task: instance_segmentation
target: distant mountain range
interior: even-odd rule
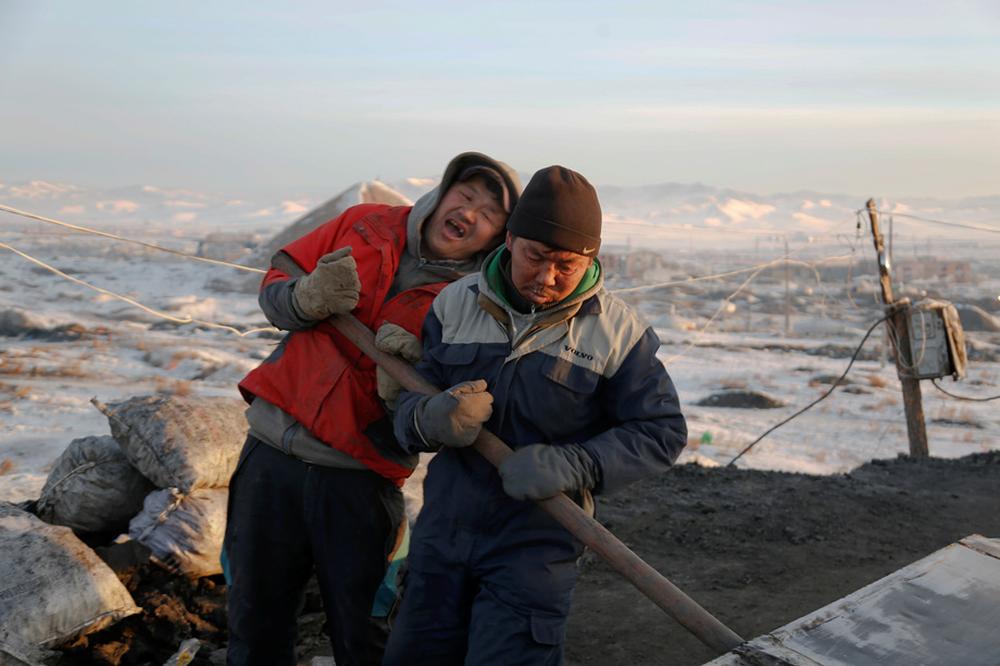
[[[437,178],[410,178],[385,184],[377,181],[358,183],[332,195],[326,202],[294,198],[280,201],[253,201],[212,193],[144,185],[97,190],[36,180],[28,182],[0,182],[0,204],[71,222],[103,228],[126,228],[141,224],[149,231],[188,235],[213,231],[242,231],[272,238],[298,220],[313,223],[326,212],[366,200],[412,201],[435,185]],[[761,195],[701,184],[668,183],[635,187],[598,186],[605,217],[605,242],[639,247],[701,238],[744,239],[749,236],[804,238],[855,234],[856,210],[864,208],[866,196],[806,191]],[[970,237],[982,232],[918,220],[911,216],[947,222],[1000,229],[1000,195],[951,200],[916,198],[903,201],[878,200],[879,208],[893,216],[899,233],[912,237]],[[3,212],[5,223],[16,219]],[[379,191],[375,200],[364,193]]]
[[[273,233],[291,219],[311,209],[314,202],[305,200],[289,200],[265,202],[230,197],[217,193],[165,188],[149,185],[126,186],[108,189],[88,189],[74,185],[36,180],[28,182],[0,182],[0,204],[76,224],[102,228],[134,228],[138,223],[147,229],[159,232],[180,231],[252,231],[265,234]],[[7,213],[2,213],[6,222],[18,219]]]

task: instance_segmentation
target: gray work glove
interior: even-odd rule
[[[395,324],[386,322],[378,330],[375,337],[375,347],[383,352],[399,356],[411,364],[420,360],[422,356],[422,346],[417,337],[405,329]],[[389,409],[394,411],[398,394],[402,387],[399,383],[379,366],[376,368],[377,382],[377,393]]]
[[[441,446],[456,447],[465,447],[471,445],[492,413],[493,396],[487,391],[487,384],[484,379],[461,382],[445,391],[421,399],[414,411],[414,426],[426,445],[435,450]]]
[[[543,444],[533,444],[518,449],[505,459],[498,469],[505,491],[510,497],[520,500],[540,500],[554,496],[561,492],[581,491],[594,488],[599,481],[599,471],[596,463],[587,451],[578,444],[555,445]]]
[[[361,284],[357,272],[355,259],[350,255],[352,247],[344,247],[322,256],[312,272],[300,278],[295,285],[293,292],[294,305],[306,319],[322,320],[332,315],[347,313],[354,309],[358,303]]]

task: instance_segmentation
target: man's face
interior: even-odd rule
[[[546,307],[557,303],[569,296],[578,285],[592,262],[592,258],[572,252],[553,248],[541,242],[521,237],[516,237],[508,232],[506,239],[506,245],[511,254],[511,275],[513,284],[523,298],[539,307]]]
[[[422,254],[430,259],[466,260],[496,243],[505,226],[508,215],[482,178],[474,177],[464,181],[453,184],[445,193],[423,230]]]

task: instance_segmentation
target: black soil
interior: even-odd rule
[[[603,523],[650,564],[737,633],[748,639],[773,630],[972,533],[1000,538],[1000,452],[995,451],[955,460],[903,458],[872,462],[845,476],[821,476],[682,465],[663,477],[638,484],[618,495],[605,498],[598,512]],[[568,629],[567,650],[569,664],[656,664],[660,666],[701,664],[715,656],[712,652],[590,553],[586,556]]]
[[[843,476],[818,476],[685,465],[600,501],[599,518],[633,550],[742,637],[751,638],[781,626],[968,535],[1000,536],[1000,450],[955,460],[903,458],[873,462]],[[113,553],[106,553],[144,611],[64,651],[60,664],[162,664],[185,638],[198,637],[205,643],[193,664],[223,664],[225,643],[224,586],[218,578],[191,582]],[[714,654],[589,551],[581,561],[581,574],[567,633],[567,662],[572,665],[615,664],[673,666],[704,663]],[[304,656],[330,653],[321,633],[322,619],[315,591],[310,592],[301,621],[301,651]]]

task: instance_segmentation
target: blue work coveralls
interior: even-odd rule
[[[686,427],[672,381],[657,357],[659,339],[628,305],[604,290],[601,279],[590,289],[549,310],[521,315],[499,297],[486,272],[464,278],[445,288],[434,301],[423,328],[424,357],[417,367],[425,379],[444,389],[466,380],[485,379],[494,398],[492,417],[485,426],[514,448],[537,443],[582,445],[596,462],[602,479],[594,493],[613,491],[644,476],[667,470],[686,443]],[[391,634],[384,664],[391,666],[406,664],[562,664],[565,627],[583,544],[534,503],[515,500],[505,494],[498,472],[472,448],[443,450],[431,461],[424,486],[424,504],[412,535],[408,576],[401,609]],[[422,395],[402,393],[394,420],[399,443],[410,452],[431,450],[413,424],[414,413]]]

